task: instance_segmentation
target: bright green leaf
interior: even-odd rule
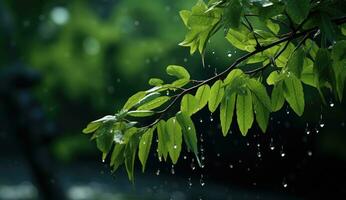
[[[210,112],[214,112],[216,110],[222,99],[224,94],[224,90],[222,81],[221,80],[217,80],[213,85],[211,88],[210,92],[210,96],[208,104],[208,109],[209,107]]]
[[[289,58],[288,63],[287,61],[287,66],[286,66],[289,71],[295,74],[296,77],[300,78],[303,67],[304,62],[305,54],[302,48],[300,48],[293,52],[293,53]]]
[[[278,83],[274,85],[274,87],[272,91],[271,97],[272,111],[275,112],[281,109],[284,104],[285,98],[284,99],[283,88],[283,82],[278,82]]]
[[[294,75],[293,74],[289,74],[284,81],[283,89],[285,98],[293,110],[298,116],[302,116],[302,115],[304,111],[305,104],[304,97],[304,93],[301,81]]]
[[[181,128],[175,117],[168,119],[166,125],[166,130],[169,136],[168,147],[168,151],[173,164],[176,164],[178,160],[181,151],[182,139],[182,133]]]
[[[151,110],[159,107],[163,104],[167,102],[169,99],[170,101],[170,97],[166,96],[162,96],[157,98],[156,98],[151,101],[148,102],[139,107],[138,106],[138,110]]]
[[[170,140],[169,136],[170,137],[169,133],[166,130],[166,122],[163,120],[162,120],[158,123],[157,127],[158,139],[158,155],[160,162],[162,158],[163,157],[165,161],[167,160],[168,152],[168,141]]]
[[[243,94],[239,94],[237,95],[236,106],[237,120],[239,128],[243,136],[247,136],[246,135],[248,131],[251,127],[253,123],[254,118],[253,114],[252,97],[251,93],[249,89],[248,90],[247,88]]]
[[[255,79],[248,79],[247,82],[247,84],[252,93],[256,96],[258,101],[268,110],[271,111],[271,101],[269,96],[268,95],[267,91],[265,87],[262,83]]]
[[[138,153],[139,159],[142,165],[142,172],[146,171],[145,170],[146,162],[148,158],[152,142],[153,132],[154,129],[153,128],[149,128],[142,136],[139,143],[139,151]]]
[[[188,94],[184,95],[181,101],[181,111],[186,113],[190,116],[196,112],[198,108],[198,102],[196,98],[192,95],[191,94]]]
[[[210,89],[209,85],[206,84],[201,86],[197,89],[195,96],[196,99],[198,103],[198,110],[201,110],[208,102],[210,95]]]

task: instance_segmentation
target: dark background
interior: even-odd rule
[[[199,55],[190,56],[188,49],[176,45],[184,39],[185,30],[177,11],[191,8],[195,1],[179,0],[175,1],[163,0],[142,1],[136,0],[75,0],[71,1],[35,0],[0,0],[0,193],[0,199],[175,199],[332,199],[346,195],[346,145],[345,125],[346,105],[338,103],[330,96],[327,105],[322,105],[316,91],[308,87],[304,88],[306,95],[306,106],[304,116],[299,119],[286,104],[282,111],[272,114],[268,132],[263,135],[256,126],[243,138],[235,124],[227,137],[222,136],[217,113],[211,114],[206,110],[194,116],[199,136],[203,138],[199,142],[204,168],[199,168],[189,153],[183,152],[176,166],[159,162],[152,152],[145,174],[141,174],[138,161],[134,186],[128,181],[124,169],[112,175],[107,164],[101,162],[101,156],[93,142],[80,132],[88,122],[120,109],[127,98],[136,91],[148,88],[147,81],[150,77],[166,78],[165,67],[169,64],[185,65],[195,79],[205,78],[226,68],[240,52],[236,52],[222,37],[222,32],[212,40],[206,52],[206,67],[202,67]]]

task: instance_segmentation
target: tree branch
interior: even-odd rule
[[[163,115],[173,107],[176,102],[186,94],[191,92],[203,85],[208,84],[214,82],[219,79],[225,78],[228,74],[232,70],[244,61],[253,56],[257,54],[282,43],[287,42],[283,49],[273,58],[275,59],[281,55],[287,47],[290,41],[300,37],[305,36],[304,37],[300,44],[301,45],[309,35],[317,31],[319,27],[315,27],[299,32],[297,30],[292,32],[288,35],[270,44],[257,49],[255,51],[248,53],[244,55],[239,58],[234,62],[225,70],[221,73],[207,79],[189,88],[187,88],[180,93],[176,95],[172,101],[166,108],[156,113],[160,116],[152,123],[144,127],[149,127],[153,126],[157,123],[162,119]],[[346,23],[346,17],[341,17],[343,18],[334,19],[333,22],[338,25]],[[269,66],[270,64],[263,67],[250,71],[245,73],[254,73],[262,70]]]

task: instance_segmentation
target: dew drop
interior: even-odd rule
[[[177,145],[174,145],[173,148],[176,149],[177,149]]]
[[[227,55],[229,58],[233,56],[231,55],[233,54],[229,53]]]

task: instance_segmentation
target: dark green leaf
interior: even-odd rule
[[[269,119],[270,112],[259,99],[256,95],[253,95],[252,97],[253,101],[254,109],[256,117],[256,120],[259,126],[263,133],[267,132],[266,131]]]
[[[286,11],[291,18],[296,24],[300,24],[308,15],[310,10],[310,4],[309,0],[287,0]]]
[[[293,52],[293,53],[289,58],[288,62],[287,63],[287,68],[290,72],[294,73],[296,77],[300,78],[303,67],[304,62],[305,54],[302,48],[300,48]]]
[[[111,160],[110,165],[112,168],[112,172],[115,172],[119,167],[121,165],[124,163],[124,156],[125,144],[116,144],[114,147],[111,157]]]
[[[176,118],[181,127],[185,143],[188,149],[194,153],[199,164],[201,167],[201,164],[198,156],[197,139],[195,127],[193,122],[189,116],[189,115],[180,111],[176,114]]]
[[[125,160],[125,165],[129,180],[133,182],[134,180],[134,165],[137,151],[139,140],[138,136],[136,135],[134,135],[131,139],[126,145],[124,154]]]
[[[224,136],[226,136],[229,130],[230,126],[232,122],[234,110],[235,105],[236,95],[235,93],[226,92],[226,93],[222,101],[221,100],[220,113],[220,117],[222,132]]]

